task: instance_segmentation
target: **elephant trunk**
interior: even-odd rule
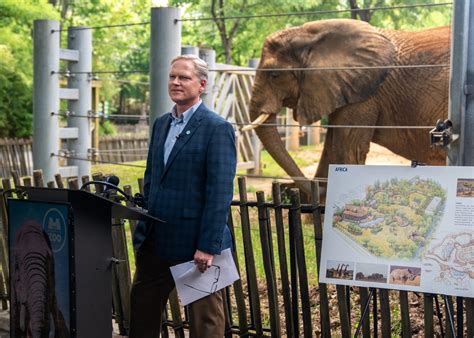
[[[266,126],[263,124],[255,130],[265,148],[276,162],[284,169],[286,173],[294,179],[297,186],[307,194],[311,195],[311,190],[309,181],[303,178],[305,177],[303,173],[289,154],[284,145],[281,139],[276,126]],[[272,124],[276,123],[276,115],[272,114],[267,120],[267,123]],[[252,120],[256,119],[257,115],[251,113]]]

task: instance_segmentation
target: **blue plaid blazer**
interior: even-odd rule
[[[164,259],[175,260],[192,260],[196,249],[212,254],[218,254],[224,249],[231,247],[232,241],[227,222],[229,210],[233,195],[233,184],[236,168],[236,156],[235,133],[231,124],[201,104],[179,136],[169,156],[166,167],[163,160],[164,146],[172,118],[167,114],[157,119],[154,124],[150,143],[144,180],[144,195],[148,213],[161,219],[166,223],[139,222],[135,231],[133,239],[135,250],[138,250],[147,237],[153,235],[156,255]]]

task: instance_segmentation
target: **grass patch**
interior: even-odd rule
[[[143,166],[143,168],[120,165],[109,164],[105,164],[93,165],[91,171],[93,174],[97,173],[101,173],[104,175],[116,175],[120,180],[119,186],[122,187],[126,185],[131,185],[133,193],[139,192],[138,183],[138,179],[143,177],[145,170],[146,160],[140,160],[142,161],[129,162],[126,164],[131,164],[135,166]]]

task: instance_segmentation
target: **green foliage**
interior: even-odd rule
[[[0,4],[0,120],[0,137],[23,137],[31,135],[32,131],[32,79],[33,75],[32,40],[31,36],[33,20],[40,19],[57,19],[58,15],[53,8],[44,1],[36,1],[32,4],[28,1],[2,0]]]
[[[0,7],[0,136],[31,136],[32,94],[32,31],[34,19],[62,20],[61,24],[63,29],[73,26],[98,26],[146,22],[150,21],[150,0],[129,0],[57,1],[58,5],[55,9],[47,0],[0,0]],[[111,100],[111,111],[122,114],[130,111],[129,102],[147,101],[148,73],[129,73],[134,70],[149,70],[149,47],[150,25],[133,25],[124,27],[93,29],[93,71],[114,70],[120,73],[100,75],[101,85],[101,100]],[[245,66],[250,58],[259,58],[264,40],[270,34],[282,29],[303,24],[309,21],[333,18],[351,18],[349,11],[339,13],[311,14],[296,16],[277,16],[219,21],[222,25],[218,27],[214,20],[198,21],[183,21],[182,26],[182,44],[216,49],[218,62],[224,62],[226,50],[222,41],[227,41],[233,63]],[[170,0],[168,4],[183,7],[183,18],[211,18],[211,6],[214,2],[216,16],[239,16],[278,13],[296,13],[329,10],[342,10],[351,8],[348,0],[224,0],[218,1]],[[452,6],[445,6],[370,11],[370,23],[381,28],[416,30],[450,23]],[[414,0],[364,0],[356,1],[358,8],[383,7],[419,3]],[[443,0],[432,0],[425,3],[441,3]],[[62,42],[66,41],[63,31]]]
[[[117,71],[117,74],[99,74],[99,81],[101,81],[101,100],[111,100],[111,111],[121,114],[126,113],[126,102],[130,99],[145,101],[148,88],[144,83],[148,82],[149,54],[149,44],[150,28],[149,24],[116,27],[93,30],[93,71]],[[145,0],[114,1],[109,0],[81,1],[71,3],[64,22],[64,27],[77,26],[86,26],[90,27],[134,23],[142,23],[150,21],[149,1]],[[128,73],[136,70],[144,70],[144,73]]]
[[[117,133],[117,129],[114,124],[110,121],[106,120],[108,121],[104,121],[99,124],[99,134],[100,136],[109,135],[116,135]]]

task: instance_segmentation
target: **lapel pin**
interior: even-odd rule
[[[190,133],[189,129],[187,132],[186,130],[186,135],[189,135]]]

